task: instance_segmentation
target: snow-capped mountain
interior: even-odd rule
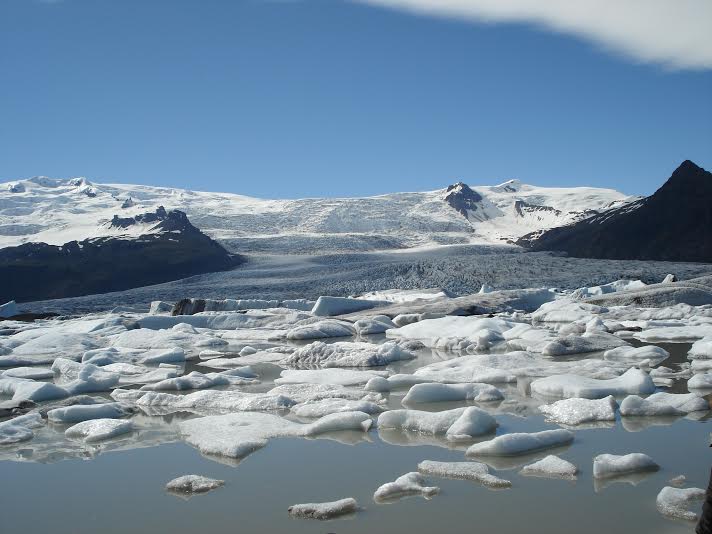
[[[83,178],[63,179],[36,177],[0,185],[0,248],[30,242],[40,242],[59,245],[69,241],[106,236],[139,235],[152,232],[150,221],[125,227],[111,223],[115,216],[122,218],[156,210],[158,206],[184,211],[195,226],[235,252],[265,251],[283,253],[388,249],[451,243],[500,244],[511,243],[525,234],[571,223],[584,217],[634,200],[614,190],[595,188],[548,188],[526,185],[514,179],[496,186],[469,186],[460,182],[445,189],[427,192],[396,193],[364,198],[314,198],[291,200],[268,200],[227,193],[213,193],[149,186],[93,183]]]

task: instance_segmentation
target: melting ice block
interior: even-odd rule
[[[391,501],[407,496],[416,495],[420,495],[427,499],[431,498],[439,492],[441,488],[433,486],[425,486],[425,479],[419,472],[410,472],[399,477],[394,481],[381,485],[374,493],[373,498],[376,503]]]
[[[344,515],[355,513],[358,509],[358,504],[356,500],[352,498],[345,498],[338,501],[318,503],[309,503],[293,505],[288,508],[289,514],[295,517],[312,519],[325,520]]]
[[[546,449],[567,445],[571,443],[574,438],[574,434],[567,430],[560,429],[556,430],[550,430],[533,433],[515,433],[502,435],[491,440],[475,444],[468,448],[466,452],[466,456],[513,456],[531,453]]]

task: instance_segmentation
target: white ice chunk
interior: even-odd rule
[[[44,423],[39,413],[33,412],[6,421],[0,422],[0,445],[7,445],[29,440],[34,437],[33,429],[41,427]]]
[[[360,319],[354,322],[354,327],[357,334],[361,335],[378,334],[383,333],[387,330],[393,328],[397,328],[396,324],[387,316],[383,315],[378,315],[368,318]]]
[[[145,385],[141,387],[142,390],[155,391],[177,391],[203,389],[219,386],[234,384],[245,384],[252,383],[255,381],[238,376],[234,376],[218,373],[211,373],[205,374],[195,371],[186,375],[173,378],[169,378],[155,383]]]
[[[69,428],[65,432],[65,436],[69,438],[80,439],[86,442],[94,442],[112,438],[131,432],[133,429],[133,425],[131,421],[115,419],[94,419],[81,422]]]
[[[352,324],[342,321],[329,319],[298,326],[293,328],[286,333],[286,339],[291,340],[300,340],[315,339],[337,337],[348,337],[355,334],[355,329]]]
[[[656,499],[656,504],[659,512],[668,517],[690,521],[697,521],[698,514],[689,510],[689,507],[695,502],[704,500],[706,494],[705,490],[698,488],[676,488],[669,486],[665,486],[659,493]]]
[[[361,371],[346,369],[333,368],[329,369],[305,370],[285,370],[281,372],[280,378],[274,380],[274,384],[297,384],[302,383],[327,384],[349,386],[355,386],[364,385],[372,378],[376,376],[387,377],[388,373],[384,371],[377,371],[367,370]]]
[[[410,472],[399,477],[394,481],[381,485],[375,492],[373,496],[374,501],[378,503],[395,500],[407,496],[416,495],[420,495],[429,500],[440,491],[440,487],[430,486],[425,486],[425,478],[418,472]]]
[[[588,332],[580,336],[573,334],[558,338],[542,347],[541,352],[546,355],[557,356],[602,351],[628,345],[624,340],[612,334],[594,331],[595,332]]]
[[[566,298],[563,298],[542,304],[532,315],[532,321],[537,322],[570,323],[577,321],[587,321],[599,314],[606,313],[608,309],[600,306],[571,300]]]
[[[391,384],[387,378],[381,377],[372,377],[366,384],[364,388],[366,391],[381,392],[389,392],[391,389]]]
[[[707,360],[712,359],[712,337],[705,337],[694,342],[691,347],[688,353],[688,359],[697,360]]]
[[[630,394],[649,394],[655,392],[655,386],[649,375],[641,370],[632,368],[619,377],[608,379],[594,379],[572,374],[556,375],[535,380],[531,384],[531,392],[546,396],[569,397],[576,397],[593,399],[605,397],[610,395],[619,396]]]
[[[352,498],[345,498],[338,501],[318,503],[309,503],[293,505],[288,508],[289,514],[295,517],[312,519],[325,520],[344,515],[355,513],[358,509],[358,505],[356,500]]]
[[[660,347],[652,345],[638,347],[624,346],[605,351],[603,356],[605,360],[632,366],[648,360],[648,366],[658,365],[670,356],[667,350]]]
[[[480,483],[486,486],[494,488],[507,488],[512,486],[511,481],[499,478],[489,473],[489,469],[487,465],[479,462],[443,462],[426,460],[418,463],[418,470],[422,473],[427,475],[445,478],[469,480]]]
[[[75,405],[49,410],[47,413],[48,420],[57,423],[72,424],[93,419],[115,419],[124,417],[130,414],[130,410],[119,403],[103,403],[105,404],[82,405]]]
[[[334,316],[366,310],[379,305],[388,304],[384,301],[376,301],[361,299],[357,299],[342,297],[324,296],[320,296],[312,308],[311,313],[316,316]]]
[[[137,405],[145,409],[158,408],[169,413],[174,411],[187,410],[200,412],[213,411],[270,411],[288,408],[297,402],[279,393],[255,393],[236,391],[204,390],[184,395],[179,395],[149,391],[134,401]]]
[[[181,422],[179,426],[184,439],[203,453],[234,458],[242,458],[267,444],[269,439],[280,437],[306,437],[339,430],[353,430],[368,431],[372,422],[369,415],[362,412],[342,412],[328,415],[308,424],[303,424],[290,421],[276,415],[260,413],[233,413],[225,415],[202,417]]]
[[[652,395],[644,399],[636,395],[632,395],[625,398],[622,402],[620,408],[620,412],[622,416],[678,416],[697,411],[704,411],[709,410],[709,405],[708,401],[694,394],[675,394],[660,392]]]
[[[700,374],[696,374],[689,379],[687,385],[689,389],[712,389],[712,373],[702,373]]]
[[[621,455],[603,454],[595,457],[593,463],[593,476],[596,478],[608,478],[642,472],[657,471],[659,466],[651,457],[642,453],[631,453],[626,455]]]
[[[37,402],[66,398],[70,394],[66,389],[50,383],[18,378],[8,377],[0,377],[0,394],[10,395],[14,401],[25,400],[29,400]]]
[[[21,378],[33,380],[42,380],[54,377],[53,371],[49,368],[37,367],[15,367],[0,373],[0,376],[7,377]]]
[[[570,444],[574,438],[574,434],[567,430],[560,429],[556,430],[549,430],[533,433],[515,433],[502,435],[491,440],[475,444],[468,448],[466,452],[467,456],[512,456],[531,453],[549,448],[558,447]]]
[[[384,366],[397,361],[415,359],[415,355],[398,344],[393,342],[389,342],[379,345],[361,342],[338,342],[329,344],[317,341],[298,349],[285,359],[283,363],[290,366],[305,367],[319,366],[324,368],[345,367],[367,367]]]
[[[379,417],[377,423],[378,428],[388,429],[388,428],[434,435],[445,435],[449,440],[458,441],[493,432],[497,426],[496,420],[485,411],[475,407],[468,407],[438,412],[430,412],[415,410],[392,410],[382,413]]]
[[[467,401],[486,402],[504,400],[504,395],[500,390],[490,384],[478,383],[446,384],[436,383],[424,383],[413,385],[401,402],[405,405],[420,403],[442,402],[453,401]]]
[[[334,398],[330,399],[323,399],[296,404],[291,409],[291,413],[299,417],[310,418],[316,418],[325,416],[333,413],[357,411],[366,413],[372,415],[380,413],[384,411],[384,407],[379,404],[370,401],[362,400],[354,400]]]
[[[570,425],[578,425],[586,423],[601,421],[614,421],[617,404],[613,396],[609,396],[602,399],[595,400],[584,398],[570,398],[557,401],[551,404],[539,406],[539,410],[546,415],[548,420],[561,424]]]
[[[190,494],[199,493],[205,493],[222,486],[226,483],[222,480],[218,480],[198,475],[184,475],[168,482],[165,487],[170,492]]]
[[[548,478],[557,478],[574,479],[579,469],[573,464],[554,455],[549,455],[538,461],[524,467],[520,470],[520,474],[527,476],[543,477]]]

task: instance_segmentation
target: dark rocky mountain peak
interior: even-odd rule
[[[133,217],[120,217],[115,214],[109,225],[109,228],[122,229],[126,229],[138,224],[145,225],[154,225],[152,229],[166,232],[185,231],[198,231],[189,221],[186,214],[182,211],[176,210],[167,211],[163,206],[159,206],[156,211],[137,215]]]
[[[467,218],[472,213],[477,211],[480,207],[483,197],[463,182],[458,182],[447,187],[446,193],[444,199],[451,207]]]
[[[524,236],[518,243],[536,250],[553,250],[564,251],[573,256],[598,258],[679,261],[712,262],[712,174],[687,159],[677,168],[666,182],[651,196],[600,213],[570,225],[549,230],[539,235]]]

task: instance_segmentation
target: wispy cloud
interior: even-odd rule
[[[679,69],[712,69],[712,0],[354,0],[372,5],[405,10],[426,15],[441,16],[483,22],[528,22],[550,30],[578,36],[595,42],[611,51],[623,54],[638,61],[652,62]]]

